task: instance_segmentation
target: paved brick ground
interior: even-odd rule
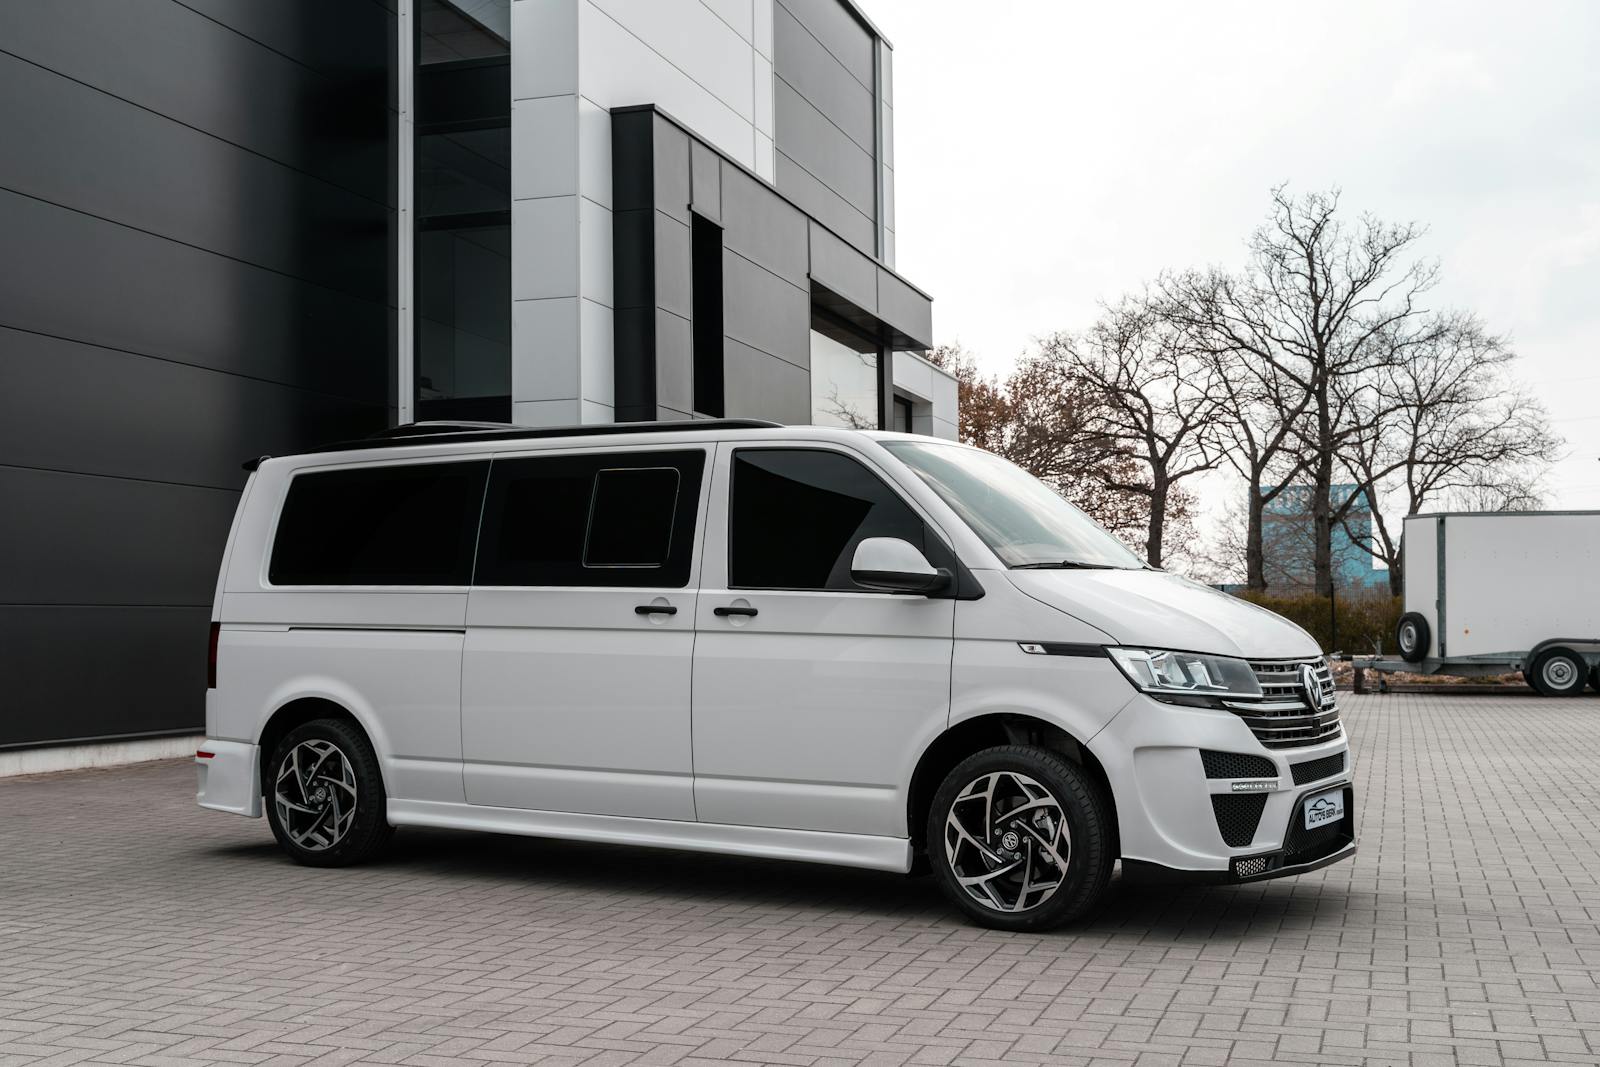
[[[1357,755],[1363,850],[1357,860],[1301,879],[1238,889],[1121,892],[1097,920],[1044,938],[984,932],[955,920],[928,881],[840,870],[450,833],[404,832],[387,862],[346,872],[300,869],[278,856],[265,824],[196,810],[189,765],[172,763],[0,781],[0,1065],[77,1063],[690,1063],[727,1060],[784,1064],[1597,1063],[1600,1055],[1600,700],[1394,696],[1345,699]]]

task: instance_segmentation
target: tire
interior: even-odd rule
[[[1600,665],[1597,665],[1591,672],[1589,680],[1590,688],[1600,694]]]
[[[941,891],[970,919],[983,926],[1010,931],[1043,931],[1087,914],[1101,901],[1114,866],[1112,808],[1095,781],[1079,766],[1048,749],[1023,744],[987,748],[963,760],[945,778],[933,797],[927,828],[928,858]],[[1013,822],[1004,814],[1026,804],[1036,814]],[[1051,856],[1065,860],[1065,871],[1049,885],[1039,885],[1061,866]],[[962,877],[983,879],[966,887]],[[985,804],[985,787],[993,799]]]
[[[1396,627],[1395,636],[1397,648],[1402,659],[1410,663],[1420,663],[1426,656],[1430,646],[1431,636],[1428,622],[1420,613],[1406,612],[1400,619]]]
[[[384,847],[394,832],[386,818],[386,797],[378,761],[369,741],[357,726],[340,719],[318,719],[294,728],[278,742],[268,762],[263,787],[269,824],[280,846],[295,862],[316,867],[348,866],[370,859]]]
[[[1580,694],[1589,678],[1590,671],[1587,663],[1582,656],[1569,649],[1559,646],[1544,650],[1537,655],[1524,673],[1527,681],[1540,695],[1548,697],[1566,697]]]

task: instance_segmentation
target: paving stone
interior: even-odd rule
[[[926,879],[758,861],[438,831],[403,831],[383,862],[339,872],[296,867],[278,853],[265,824],[197,810],[187,761],[0,780],[0,1067],[81,1062],[143,1064],[683,1064],[729,1062],[797,1064],[1460,1064],[1600,1063],[1600,829],[1593,786],[1600,761],[1600,699],[1407,695],[1342,698],[1356,763],[1361,849],[1356,859],[1295,880],[1213,889],[1122,888],[1091,921],[1042,937],[987,932],[960,922]]]

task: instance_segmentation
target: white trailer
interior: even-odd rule
[[[1587,683],[1600,691],[1600,511],[1449,513],[1412,516],[1404,520],[1405,611],[1395,633],[1401,660],[1377,659],[1361,665],[1378,671],[1480,676],[1521,671],[1533,689],[1546,696],[1577,695]]]

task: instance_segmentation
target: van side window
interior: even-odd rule
[[[352,585],[462,586],[470,582],[477,525],[489,464],[483,461],[373,467],[297,474],[291,479],[274,540],[267,575],[273,585],[347,586]]]
[[[856,544],[867,537],[897,537],[920,548],[935,566],[952,566],[950,551],[898,494],[861,463],[838,452],[810,449],[739,449],[733,456],[730,510],[730,584],[731,588],[862,591],[849,576]]]
[[[535,457],[495,461],[487,493],[474,583],[486,586],[638,586],[680,589],[688,584],[693,553],[695,523],[705,459],[702,450]]]

